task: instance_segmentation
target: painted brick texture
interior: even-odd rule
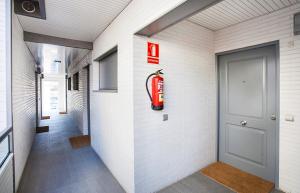
[[[67,92],[68,96],[68,112],[71,116],[74,122],[74,126],[75,124],[79,130],[84,134],[88,134],[88,127],[87,106],[87,70],[83,68],[91,63],[91,51],[90,53],[77,63],[71,64],[68,69],[68,77],[72,77],[72,85],[73,83],[73,74],[79,72],[79,90],[73,90],[73,84],[72,86],[72,90]]]
[[[13,51],[12,56],[13,59],[12,64],[12,90],[13,116],[14,138],[15,163],[16,187],[17,189],[24,168],[30,151],[33,139],[35,135],[36,119],[36,113],[35,82],[35,62],[26,45],[23,39],[23,31],[16,16],[17,15],[13,15],[13,23],[12,46]]]
[[[94,41],[93,60],[112,48],[118,44],[118,93],[111,93],[91,92],[91,122],[92,146],[125,190],[129,193],[135,192],[134,177],[134,147],[133,104],[133,34],[144,26],[166,13],[185,1],[186,0],[151,0],[133,0],[98,38]],[[93,83],[92,89],[97,82],[97,62],[94,62],[91,71]]]
[[[184,21],[156,35],[150,39],[137,36],[134,40],[134,132],[135,166],[135,178],[136,192],[143,193],[155,192],[195,172],[216,160],[216,94],[215,71],[213,37],[213,32],[187,21]],[[151,104],[145,89],[145,82],[147,75],[159,69],[163,69],[165,81],[165,106],[164,110],[159,112],[151,110],[150,104]],[[155,65],[147,64],[147,41],[155,42],[160,44],[160,65]],[[169,120],[164,122],[163,119],[163,114],[169,114]]]
[[[4,0],[0,1],[0,131],[5,128],[6,128],[7,124],[6,123],[6,19],[5,21],[6,15],[6,4]]]
[[[132,36],[136,31],[183,2],[179,1],[133,1],[95,41],[92,59],[96,58],[118,44],[118,89],[118,93],[109,93],[91,92],[91,114],[92,146],[127,192],[152,192],[180,179],[199,168],[215,160],[216,152],[216,86],[215,61],[214,54],[221,52],[268,42],[280,39],[280,161],[279,170],[280,175],[279,184],[280,188],[289,192],[299,192],[299,180],[300,167],[298,159],[300,154],[299,125],[297,119],[300,115],[299,90],[300,81],[299,66],[300,44],[299,36],[293,36],[293,14],[300,11],[299,3],[295,5],[261,17],[214,32],[210,32],[199,28],[192,29],[191,24],[183,22],[164,31],[150,39],[161,43],[162,49],[161,67],[165,68],[166,88],[166,109],[162,112],[152,114],[144,86],[145,76],[159,68],[145,65],[146,61],[146,39]],[[93,89],[98,83],[97,75],[98,71],[96,61],[92,67]],[[295,115],[295,122],[286,122],[283,117],[288,114]],[[164,112],[169,113],[169,121],[165,122],[161,121]],[[198,144],[197,148],[193,148],[192,144]]]

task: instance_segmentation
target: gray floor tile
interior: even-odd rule
[[[71,119],[66,115],[58,115],[56,116],[51,116],[51,120],[42,121],[41,125],[49,125],[49,132],[36,135],[31,152],[28,159],[19,187],[18,193],[123,193],[125,192],[106,167],[91,147],[87,147],[73,150],[69,142],[69,137],[79,135],[81,134],[72,123]]]
[[[223,186],[215,182],[200,174],[200,172],[198,172],[181,181],[182,184],[189,188],[191,193],[197,193],[201,192],[206,193],[212,192],[210,193],[234,193]]]
[[[233,193],[232,191],[221,185],[211,180],[204,176],[199,172],[196,173],[170,186],[158,192],[161,193],[172,193],[170,192],[177,193]]]
[[[197,172],[192,175],[191,175],[184,179],[174,184],[159,191],[158,193],[235,193],[222,185],[210,179],[203,175],[199,172]],[[273,190],[272,193],[284,193],[278,190]]]
[[[279,190],[275,190],[277,189],[274,190],[270,193],[285,193]]]

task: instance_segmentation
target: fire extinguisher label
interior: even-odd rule
[[[163,82],[161,79],[158,83],[158,96],[159,102],[163,102]]]
[[[163,93],[162,93],[160,94],[159,95],[159,102],[163,102]]]

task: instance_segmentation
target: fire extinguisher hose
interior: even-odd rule
[[[152,97],[149,91],[148,84],[148,82],[151,76],[156,75],[156,73],[153,73],[149,75],[146,80],[146,89],[151,102],[152,102]]]

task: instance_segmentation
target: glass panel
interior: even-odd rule
[[[1,142],[0,143],[0,163],[4,163],[3,162],[6,158],[9,153],[9,139],[8,137],[10,136],[8,136]]]
[[[60,86],[58,81],[43,81],[42,97],[44,98],[42,99],[43,105],[43,115],[50,115],[59,111],[59,102]]]
[[[100,61],[100,66],[99,64],[100,70],[99,76],[100,86],[100,90],[117,90],[117,86],[118,82],[117,78],[118,74],[118,52],[116,51]]]

